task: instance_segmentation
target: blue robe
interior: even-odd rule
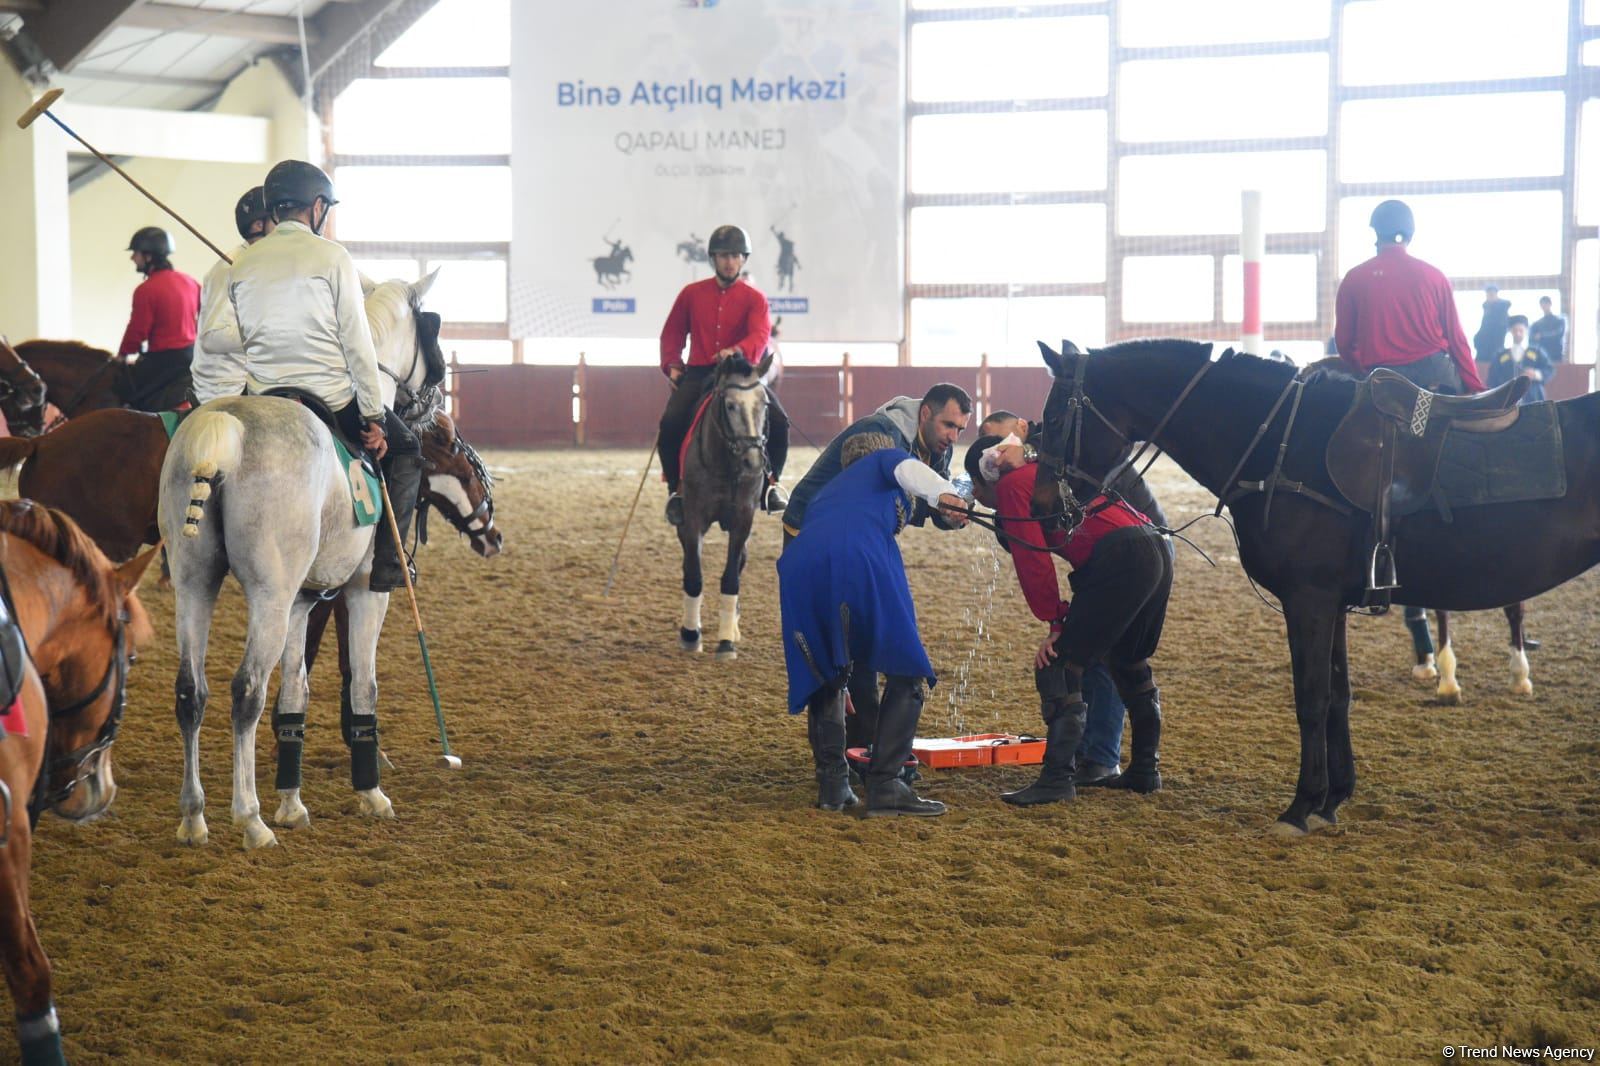
[[[913,512],[913,502],[894,478],[894,467],[913,457],[899,449],[882,449],[859,460],[830,481],[810,503],[803,530],[782,552],[777,564],[790,713],[799,713],[818,689],[840,677],[847,670],[936,679],[918,632],[914,606],[896,536]],[[848,610],[848,626],[842,619],[841,605]]]

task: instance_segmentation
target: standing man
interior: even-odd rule
[[[1473,339],[1476,360],[1485,363],[1491,362],[1504,348],[1506,334],[1509,328],[1510,302],[1498,297],[1499,290],[1495,284],[1485,285],[1485,297],[1481,324]]]
[[[200,284],[192,277],[174,269],[169,259],[175,249],[170,233],[158,227],[143,227],[134,234],[128,247],[136,270],[147,279],[134,290],[131,316],[118,350],[120,359],[145,350],[132,367],[132,395],[123,398],[133,407],[152,412],[175,408],[184,403],[190,387],[189,372],[194,350],[200,301]]]
[[[377,360],[363,301],[363,289],[353,262],[343,246],[319,236],[336,201],[332,183],[320,168],[300,160],[286,160],[273,167],[264,181],[263,196],[276,228],[240,254],[227,276],[228,301],[220,301],[205,329],[207,350],[215,354],[239,348],[245,352],[248,392],[259,395],[280,388],[295,388],[314,395],[330,408],[344,433],[382,461],[398,528],[409,528],[421,485],[422,460],[418,438],[382,403]],[[392,591],[405,583],[400,551],[386,522],[379,524],[369,587],[374,591]]]
[[[742,277],[744,265],[752,251],[748,235],[739,226],[721,225],[712,232],[707,248],[715,272],[713,277],[686,285],[679,293],[660,334],[660,364],[673,389],[659,423],[658,451],[670,494],[666,508],[667,521],[675,527],[683,522],[683,503],[679,493],[681,448],[718,361],[739,354],[753,367],[760,362],[769,344],[771,325],[766,297]],[[767,457],[769,466],[769,487],[762,504],[768,512],[780,512],[789,502],[779,484],[788,449],[788,419],[775,394],[769,390]],[[687,365],[681,356],[686,338],[690,345]]]
[[[1532,324],[1529,336],[1531,344],[1541,350],[1552,364],[1562,362],[1565,356],[1566,321],[1564,317],[1553,313],[1552,298],[1545,296],[1538,301],[1543,315]]]
[[[1376,207],[1369,221],[1377,237],[1377,255],[1349,271],[1339,285],[1336,306],[1336,343],[1340,358],[1360,377],[1381,366],[1396,370],[1419,387],[1435,392],[1456,395],[1484,390],[1457,314],[1450,284],[1439,269],[1409,255],[1407,248],[1415,230],[1411,209],[1399,200],[1386,200]],[[1489,359],[1503,348],[1504,328],[1503,324]]]
[[[1545,384],[1554,371],[1551,361],[1543,350],[1531,343],[1526,315],[1514,315],[1509,319],[1511,344],[1490,363],[1488,386],[1494,388],[1507,382],[1520,375],[1530,379],[1531,383],[1520,404],[1539,403],[1546,401]]]
[[[209,342],[206,335],[201,336],[201,350],[193,361],[191,369],[192,384],[190,396],[196,406],[218,397],[242,395],[246,385],[245,353],[240,346],[217,352],[210,351],[208,344],[226,345],[237,338],[237,331],[229,330],[215,342]],[[231,257],[237,261],[243,251],[269,233],[275,225],[269,216],[262,186],[255,186],[242,195],[235,208],[236,228],[244,241]],[[226,322],[227,315],[218,311],[219,305],[226,305],[229,299],[228,286],[229,264],[219,260],[206,275],[201,292],[201,320],[203,324],[215,320]]]

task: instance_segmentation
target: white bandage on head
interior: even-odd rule
[[[999,467],[999,450],[1005,447],[1021,445],[1023,442],[1013,433],[1008,433],[1004,440],[985,450],[980,458],[979,469],[981,476],[986,483],[992,483],[998,480],[1001,475]]]

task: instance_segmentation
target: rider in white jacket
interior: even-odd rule
[[[245,391],[246,377],[245,354],[238,340],[237,322],[229,299],[228,280],[230,264],[219,259],[203,280],[200,307],[201,346],[191,365],[192,391],[191,400],[197,406],[215,398],[240,395]],[[262,185],[247,190],[235,205],[236,227],[244,241],[231,256],[236,261],[244,250],[272,231],[274,225],[267,210]],[[219,350],[214,352],[206,348],[205,328],[208,322],[216,322],[219,334],[213,343]]]

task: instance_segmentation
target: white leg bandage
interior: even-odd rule
[[[685,593],[682,628],[688,630],[699,632],[701,628],[701,612],[702,596],[690,596]]]
[[[738,643],[740,639],[738,620],[738,595],[722,594],[719,616],[719,630],[718,639]]]

